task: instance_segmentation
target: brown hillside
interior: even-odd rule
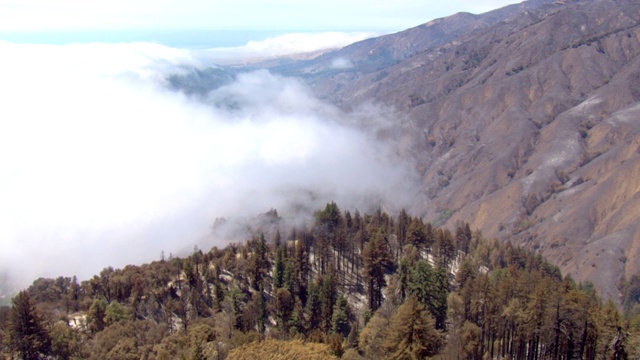
[[[320,96],[348,108],[373,99],[410,116],[413,128],[403,143],[413,144],[406,156],[412,156],[422,173],[425,199],[418,207],[429,221],[445,221],[450,227],[458,220],[468,221],[487,235],[505,238],[512,235],[527,247],[539,250],[579,280],[592,280],[606,297],[618,298],[617,282],[640,271],[640,85],[640,3],[620,0],[546,2],[528,2],[481,15],[459,14],[399,33],[359,43],[310,61],[274,70],[306,77]],[[357,66],[341,71],[327,69],[327,64],[337,56],[348,59]]]

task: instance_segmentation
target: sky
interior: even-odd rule
[[[343,209],[372,209],[384,204],[390,208],[409,208],[419,197],[420,178],[398,144],[408,143],[401,137],[413,131],[398,126],[399,113],[378,104],[366,104],[347,113],[315,97],[303,81],[260,71],[238,75],[234,81],[198,98],[168,87],[167,77],[213,66],[217,59],[270,56],[342,46],[380,33],[404,29],[461,10],[479,12],[508,3],[448,1],[446,6],[434,1],[384,1],[319,2],[275,1],[266,6],[263,1],[152,1],[0,0],[0,175],[0,297],[40,277],[74,276],[84,280],[107,266],[120,267],[159,259],[161,252],[180,254],[198,244],[203,250],[238,238],[211,239],[211,225],[217,217],[241,221],[274,208],[289,219],[335,200]],[[207,38],[213,33],[242,35],[226,43]],[[340,68],[353,66],[348,59],[338,59],[329,66]],[[154,41],[153,36],[176,34],[173,42]],[[202,38],[189,44],[185,38]]]
[[[9,41],[52,43],[99,41],[158,41],[167,45],[215,46],[237,46],[249,40],[263,40],[265,35],[270,36],[293,32],[332,31],[390,33],[419,25],[435,18],[443,17],[461,11],[480,13],[516,2],[512,0],[469,1],[465,0],[438,1],[430,0],[400,0],[396,1],[360,0],[344,1],[340,0],[308,1],[276,0],[267,2],[255,0],[99,0],[92,1],[73,0],[0,0],[0,35]],[[201,37],[204,32],[210,34],[208,41],[202,38],[195,44],[176,38],[180,32],[187,34],[190,39]]]

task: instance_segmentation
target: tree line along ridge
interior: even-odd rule
[[[89,280],[79,282],[76,277],[41,278],[15,296],[10,307],[0,307],[0,359],[172,359],[241,359],[245,358],[378,359],[640,359],[640,312],[632,297],[626,297],[624,313],[611,301],[603,302],[589,283],[578,284],[540,256],[505,242],[488,239],[462,222],[453,230],[438,228],[402,210],[395,217],[379,209],[371,214],[339,210],[337,203],[328,203],[308,224],[289,227],[274,209],[265,215],[272,226],[255,233],[249,240],[204,252],[196,248],[191,256],[163,258],[145,265],[128,265],[121,269],[106,268]],[[639,290],[629,285],[630,295]]]

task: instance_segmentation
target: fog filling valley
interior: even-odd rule
[[[153,44],[19,45],[0,42],[0,99],[0,246],[0,281],[7,288],[24,287],[40,276],[52,277],[77,275],[84,280],[107,266],[119,267],[159,259],[161,252],[178,254],[197,245],[204,250],[236,240],[220,236],[211,242],[211,227],[215,218],[238,219],[263,213],[274,207],[287,220],[324,206],[328,201],[336,201],[341,208],[366,210],[375,206],[408,207],[416,199],[418,179],[413,166],[399,155],[393,141],[387,141],[378,134],[394,120],[385,110],[372,105],[346,113],[316,98],[300,80],[277,76],[265,71],[239,74],[235,81],[202,97],[191,97],[169,88],[166,78],[192,67],[210,66],[211,62],[194,52]]]

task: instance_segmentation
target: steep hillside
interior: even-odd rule
[[[640,271],[640,104],[640,3],[621,0],[584,1],[531,1],[481,15],[459,14],[395,34],[362,42],[308,61],[274,66],[271,71],[305,77],[319,95],[347,109],[371,101],[385,104],[410,117],[412,126],[403,142],[407,156],[413,156],[421,172],[426,200],[417,207],[428,220],[453,226],[458,219],[468,221],[487,235],[504,238],[513,235],[528,248],[537,249],[579,280],[592,280],[606,297],[619,300],[618,282]]]
[[[289,59],[281,59],[279,63],[266,62],[258,65],[262,67],[268,67],[273,71],[287,75],[305,78],[316,86],[329,85],[334,81],[341,82],[350,82],[361,77],[365,74],[374,73],[388,68],[429,49],[433,49],[469,34],[480,31],[527,10],[536,8],[552,2],[554,0],[534,0],[496,10],[480,15],[476,15],[468,13],[460,13],[444,18],[437,19],[425,24],[394,34],[365,40],[346,47],[336,52],[328,53],[315,58],[311,61],[293,61]],[[330,98],[333,102],[342,103],[344,94],[339,88],[328,87],[319,91],[320,95]],[[333,81],[325,82],[328,77]],[[339,58],[347,61],[337,61]],[[330,96],[334,91],[336,96]]]

